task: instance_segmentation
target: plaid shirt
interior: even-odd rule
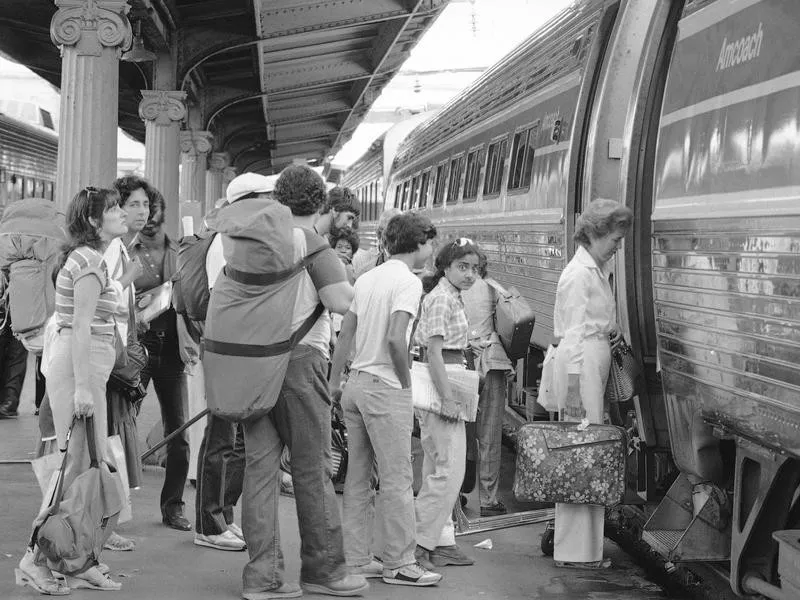
[[[452,285],[446,277],[442,277],[435,288],[423,299],[420,318],[415,337],[418,344],[427,347],[429,338],[435,336],[442,336],[444,340],[443,349],[461,350],[467,347],[468,339],[468,322],[459,290]]]

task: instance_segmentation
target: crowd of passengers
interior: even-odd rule
[[[388,209],[379,219],[375,249],[358,248],[359,201],[347,187],[327,191],[324,181],[308,166],[288,166],[276,181],[248,172],[231,181],[217,211],[244,199],[275,201],[290,208],[294,226],[304,234],[294,239],[326,244],[307,264],[290,317],[294,330],[321,304],[326,308],[293,351],[276,405],[269,414],[237,424],[209,415],[197,463],[194,544],[209,548],[250,553],[243,574],[243,597],[249,600],[299,597],[304,591],[339,596],[361,596],[371,578],[406,586],[433,586],[442,580],[441,567],[474,564],[455,542],[454,518],[466,469],[467,438],[462,409],[448,382],[447,370],[456,364],[480,371],[481,381],[476,429],[480,515],[491,516],[507,512],[498,497],[502,427],[507,381],[513,370],[492,324],[497,294],[487,282],[487,257],[471,238],[441,239],[425,214]],[[177,243],[164,232],[165,198],[145,179],[127,175],[108,188],[87,187],[77,193],[66,210],[68,241],[56,276],[55,335],[45,343],[46,391],[39,415],[44,438],[54,438],[56,451],[73,452],[66,439],[74,418],[93,416],[97,448],[106,453],[106,436],[118,434],[123,440],[130,488],[142,485],[136,420],[142,401],[132,402],[107,385],[115,361],[115,335],[129,340],[129,331],[121,331],[133,304],[142,309],[162,283],[177,278]],[[601,316],[606,329],[615,324],[604,269],[630,225],[630,215],[615,201],[595,201],[586,209],[575,234],[580,246],[556,301],[556,337],[595,326]],[[149,353],[141,378],[145,388],[151,380],[159,402],[165,437],[181,429],[187,419],[187,372],[202,370],[201,345],[183,315],[170,308],[148,323],[136,323],[134,334]],[[555,558],[561,566],[607,567],[602,557],[602,508],[558,505]],[[49,568],[32,539],[17,569],[17,582],[49,595],[66,595],[74,588],[120,590],[103,561],[65,577]],[[182,508],[191,450],[184,432],[168,441],[160,502],[163,524],[180,532],[193,529]],[[602,421],[602,410],[591,404],[603,393],[594,377],[579,378],[584,361],[592,373],[602,371],[608,349],[595,334],[584,355],[578,347],[570,381],[573,403],[562,416]],[[285,581],[277,511],[279,492],[288,488],[279,460],[286,450],[291,457],[291,482],[302,542],[300,583]],[[440,414],[415,410],[412,403],[411,347],[427,362],[443,407]],[[343,416],[348,436],[349,459],[341,512],[331,478],[331,410]],[[206,268],[209,289],[224,271],[222,235],[217,235],[207,251]],[[417,426],[424,455],[421,487],[415,497],[412,487],[411,433]],[[103,547],[113,551],[134,551],[136,542],[114,531]],[[241,498],[241,526],[234,522],[234,507]],[[5,418],[15,415],[5,402],[0,407]]]

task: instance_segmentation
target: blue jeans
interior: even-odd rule
[[[373,474],[373,463],[376,458],[380,483],[378,525],[381,529],[383,544],[382,557],[385,568],[398,568],[415,562],[415,513],[412,487],[411,436],[413,425],[413,410],[411,390],[393,388],[378,377],[365,372],[353,371],[344,389],[342,403],[348,435],[349,459],[344,491],[344,537],[348,566],[364,566],[372,560],[370,542],[371,503],[374,492],[370,482]]]
[[[327,391],[327,360],[321,352],[309,346],[300,345],[293,351],[277,403],[269,415],[243,423],[246,455],[242,526],[250,557],[243,574],[244,592],[273,590],[283,583],[283,557],[280,546],[278,511],[280,455],[284,444],[290,448],[295,500],[301,539],[301,580],[310,583],[327,583],[346,576],[341,520],[331,479],[331,424],[330,401]]]

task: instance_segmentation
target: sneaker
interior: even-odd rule
[[[227,529],[232,533],[238,538],[244,542],[244,537],[243,532],[240,526],[235,523],[227,524]]]
[[[374,559],[370,563],[361,566],[351,567],[349,571],[353,574],[360,575],[368,579],[371,578],[380,578],[383,574],[383,564]]]
[[[430,560],[435,567],[441,567],[450,565],[457,566],[468,566],[474,564],[474,559],[463,553],[456,544],[451,546],[437,546],[434,550],[430,552]]]
[[[301,597],[303,592],[300,586],[294,583],[283,583],[281,586],[273,590],[260,591],[256,592],[244,592],[242,596],[245,600],[277,600],[283,598],[294,598]]]
[[[388,584],[423,587],[435,585],[442,579],[442,575],[428,570],[424,568],[418,563],[414,563],[395,569],[384,568],[382,580]]]
[[[301,581],[300,585],[303,590],[310,593],[336,596],[341,597],[359,596],[369,588],[369,584],[363,576],[359,575],[350,574],[337,580],[321,584],[309,583]]]
[[[242,551],[246,549],[246,544],[229,530],[217,535],[205,535],[196,533],[194,539],[194,544],[200,546],[208,547],[220,550],[229,551]]]
[[[423,547],[417,544],[415,551],[415,559],[418,564],[425,569],[430,571],[433,570],[434,566],[430,559],[430,551]]]
[[[483,517],[496,516],[503,515],[507,514],[507,510],[504,504],[498,501],[490,505],[480,507],[480,516]]]
[[[281,471],[280,494],[290,497],[294,497],[294,490],[292,476]]]

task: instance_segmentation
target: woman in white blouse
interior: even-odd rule
[[[609,278],[611,261],[632,224],[633,214],[629,208],[613,200],[597,199],[590,203],[577,221],[574,238],[578,245],[575,255],[562,273],[558,283],[554,314],[554,336],[560,340],[556,357],[556,373],[567,373],[567,394],[559,400],[561,419],[568,421],[587,420],[592,423],[602,423],[604,416],[604,393],[610,366],[610,336],[618,333],[615,299]],[[606,568],[611,562],[603,559],[604,507],[597,505],[555,504],[554,558],[557,566],[588,568]]]

